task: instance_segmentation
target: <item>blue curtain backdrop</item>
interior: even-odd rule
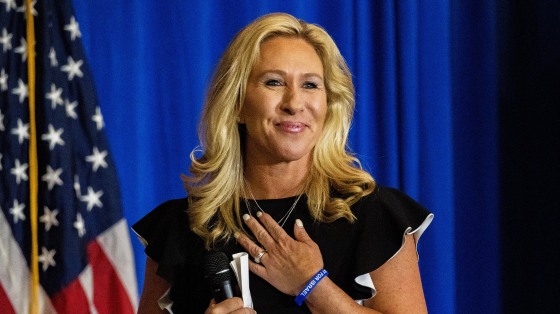
[[[435,213],[435,219],[420,243],[420,265],[428,307],[432,313],[497,313],[501,311],[499,246],[498,115],[497,108],[496,5],[494,1],[454,1],[450,0],[404,1],[377,0],[373,1],[321,0],[291,1],[191,1],[74,0],[83,41],[94,76],[108,136],[120,179],[125,216],[132,224],[164,200],[186,196],[179,174],[187,172],[190,151],[197,143],[196,127],[207,83],[220,54],[238,30],[263,13],[282,11],[321,25],[333,36],[353,72],[356,86],[357,104],[350,144],[365,166],[381,184],[401,188]],[[145,256],[139,241],[134,241],[139,286],[143,284]]]

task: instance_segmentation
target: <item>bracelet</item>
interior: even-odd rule
[[[324,270],[326,269],[321,269],[308,283],[295,299],[295,302],[299,305],[297,306],[301,306],[307,296],[322,279],[328,275],[328,271]]]

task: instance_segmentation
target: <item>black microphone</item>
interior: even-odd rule
[[[204,276],[209,281],[215,301],[218,303],[226,299],[234,297],[234,295],[232,286],[233,282],[228,259],[225,253],[221,252],[211,252],[205,256],[204,263]]]

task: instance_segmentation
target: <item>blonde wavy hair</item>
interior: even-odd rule
[[[282,36],[301,38],[313,46],[322,61],[327,95],[327,111],[323,132],[314,149],[312,164],[305,187],[310,213],[316,220],[327,223],[343,218],[353,222],[355,218],[350,209],[351,205],[374,190],[375,182],[371,175],[362,170],[360,162],[348,151],[347,140],[354,109],[354,90],[351,74],[335,43],[322,27],[304,22],[286,13],[275,13],[260,17],[240,31],[226,49],[216,69],[207,94],[199,129],[200,146],[193,150],[190,156],[191,160],[190,175],[183,178],[189,201],[188,216],[191,230],[203,239],[207,248],[231,239],[235,232],[243,232],[240,214],[240,198],[244,195],[243,132],[237,120],[244,102],[247,82],[253,66],[258,61],[261,43],[273,37]]]

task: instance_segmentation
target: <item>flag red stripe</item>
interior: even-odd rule
[[[132,304],[120,279],[110,261],[97,241],[92,241],[87,248],[89,261],[92,268],[94,289],[93,294],[94,304],[99,314],[110,313],[133,314],[134,312]]]
[[[58,313],[89,313],[89,305],[84,290],[80,283],[79,279],[76,279],[63,289],[57,294],[51,298],[51,302]]]
[[[5,291],[0,281],[0,307],[1,313],[6,314],[15,314],[15,311]]]

